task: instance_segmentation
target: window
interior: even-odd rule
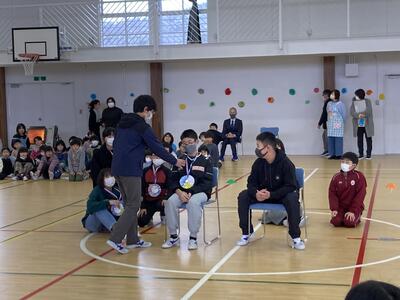
[[[127,0],[123,1],[119,0],[104,0],[101,2],[102,18],[101,30],[102,34],[102,47],[109,47],[140,46],[150,45],[150,42],[149,1],[143,1]]]
[[[162,0],[161,3],[160,30],[160,45],[186,44],[189,18],[190,11],[193,3],[188,0]],[[202,43],[207,43],[208,38],[207,33],[207,0],[197,0],[199,11],[200,28]]]

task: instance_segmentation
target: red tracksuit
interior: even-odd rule
[[[361,172],[354,170],[346,173],[341,171],[332,178],[329,188],[329,200],[330,210],[338,212],[337,216],[332,218],[330,222],[336,227],[338,226],[353,227],[357,226],[360,222],[361,215],[364,209],[364,204],[363,204],[366,193],[367,182],[364,176]],[[355,217],[354,221],[347,220],[344,216],[347,212],[354,213]]]

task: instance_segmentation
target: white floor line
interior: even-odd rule
[[[191,298],[209,279],[228,261],[241,247],[239,246],[235,246],[218,262],[214,265],[212,269],[205,274],[185,295],[180,299],[182,300],[186,300]],[[316,168],[304,179],[304,182],[308,181],[308,180],[320,169]],[[260,222],[254,229],[254,234],[262,225]]]

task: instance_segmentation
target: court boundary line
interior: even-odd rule
[[[82,264],[70,271],[64,274],[63,276],[56,278],[48,283],[42,286],[26,295],[19,299],[23,300],[28,299],[44,290],[48,288],[71,275],[97,260],[99,260],[95,258],[92,258],[92,259]],[[140,232],[142,234],[152,229],[161,224],[161,222],[160,222]],[[250,172],[248,172],[235,179],[235,183],[236,182],[242,179],[250,174]],[[219,192],[229,187],[233,185],[231,184],[225,184],[225,185],[218,189],[218,193]],[[109,250],[101,254],[100,257],[102,257],[115,250],[113,249],[109,249]],[[89,237],[94,235],[93,233],[86,236]],[[82,239],[81,241],[80,245],[82,243]],[[211,193],[214,194],[215,192]]]
[[[184,300],[190,299],[209,279],[242,247],[237,245],[236,245],[219,261],[186,293],[185,294],[181,299]],[[304,183],[308,181],[319,169],[320,168],[316,168],[304,179]],[[254,229],[254,233],[258,232],[257,231],[262,225],[260,222]]]
[[[357,258],[356,265],[359,265],[363,263],[365,255],[367,244],[370,224],[370,220],[367,219],[364,225],[362,237],[360,244]],[[373,188],[371,195],[367,214],[367,218],[371,218],[374,205],[375,201],[378,184],[379,181],[381,164],[379,162],[378,167],[376,173]],[[357,266],[354,270],[351,287],[353,287],[360,282],[362,268]]]

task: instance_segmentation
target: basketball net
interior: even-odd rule
[[[38,60],[40,56],[39,54],[33,53],[22,53],[24,54],[19,54],[20,60],[22,63],[24,68],[25,74],[25,76],[32,76],[34,72],[34,67]]]

